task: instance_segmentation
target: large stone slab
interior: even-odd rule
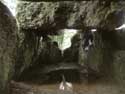
[[[57,29],[66,28],[82,28],[85,26],[93,26],[104,27],[110,29],[114,29],[119,25],[121,25],[123,21],[120,20],[124,18],[125,17],[121,14],[125,14],[124,13],[125,6],[124,8],[125,3],[124,1],[116,2],[110,2],[106,1],[100,2],[98,0],[94,1],[81,1],[79,2],[71,1],[49,2],[41,1],[43,2],[26,2],[20,1],[17,7],[17,17],[20,27],[26,29],[33,29],[37,31],[48,31],[48,32],[52,31],[56,31]]]
[[[17,48],[16,50],[17,44],[17,32],[16,34],[17,30],[16,21],[10,12],[7,7],[0,2],[0,93],[3,94],[7,94],[4,92],[8,92],[7,85],[10,79],[11,79],[14,72],[14,68],[16,57],[16,52]]]

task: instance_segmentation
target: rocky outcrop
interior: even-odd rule
[[[14,73],[14,67],[16,59],[17,43],[17,30],[16,21],[12,15],[7,7],[0,2],[0,93],[2,94],[6,94],[8,91],[8,84]]]

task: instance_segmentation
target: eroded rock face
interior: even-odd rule
[[[123,17],[124,11],[124,6],[125,2],[119,1],[121,2],[115,2],[105,1],[101,2],[96,0],[97,1],[84,1],[76,2],[70,1],[52,2],[20,2],[17,9],[18,10],[17,17],[18,20],[21,28],[39,29],[40,27],[40,31],[44,31],[49,30],[49,31],[58,29],[59,28],[83,28],[83,26],[93,26],[102,27],[106,27],[110,29],[114,29],[116,27],[120,24],[122,24],[122,21],[119,21],[119,17],[120,19],[124,19],[124,15]],[[89,6],[91,7],[88,7]],[[47,27],[49,28],[46,28]]]
[[[17,33],[16,21],[10,12],[7,7],[0,2],[0,93],[2,94],[6,94],[7,91],[8,93],[7,84],[12,77],[12,76],[14,73],[14,68],[16,57],[16,52],[17,48],[16,50],[17,44],[17,36],[16,31]]]

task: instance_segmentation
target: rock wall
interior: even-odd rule
[[[124,45],[124,32],[118,31],[113,30],[124,23],[124,18],[125,10],[124,12],[125,6],[125,2],[123,1],[116,2],[114,1],[102,1],[98,0],[94,1],[81,1],[77,2],[73,1],[69,1],[51,2],[53,1],[47,2],[43,1],[39,2],[28,2],[20,1],[17,8],[18,12],[17,13],[17,19],[19,23],[20,29],[23,30],[24,37],[24,41],[26,41],[27,36],[31,34],[30,32],[35,32],[32,34],[36,34],[35,39],[39,36],[41,36],[45,34],[53,34],[58,33],[59,28],[60,29],[69,28],[78,29],[82,29],[84,30],[88,26],[96,28],[98,32],[95,35],[95,40],[94,38],[95,45],[90,51],[88,56],[87,61],[84,61],[84,50],[81,57],[81,63],[86,62],[95,70],[99,72],[106,77],[113,78],[115,74],[117,77],[117,75],[114,70],[117,70],[117,67],[114,67],[115,61],[116,63],[114,56],[115,53],[120,50],[124,50],[125,46]],[[26,42],[28,43],[24,42],[20,45],[25,45],[30,44],[29,46],[22,48],[22,47],[19,49],[26,49],[21,53],[25,54],[28,50],[32,48],[33,48],[34,50],[35,46],[31,46],[33,45],[28,41]],[[25,63],[26,65],[27,61],[24,62],[25,59],[28,58],[29,63],[32,64],[32,58],[34,58],[32,54],[29,59],[27,55],[26,56],[21,62]],[[33,36],[30,36],[28,40],[30,40],[32,40]],[[29,50],[30,53],[34,53],[33,50]],[[36,43],[36,40],[33,42]]]
[[[10,80],[11,80],[14,73],[14,68],[16,59],[17,43],[17,30],[16,21],[10,12],[7,7],[0,2],[0,93],[2,94],[6,94],[8,91],[8,85]]]
[[[116,2],[106,1],[101,1],[95,0],[97,1],[79,1],[81,2],[69,1],[51,2],[44,2],[46,1],[40,2],[20,2],[17,8],[18,11],[17,16],[19,23],[21,28],[27,28],[36,29],[40,28],[42,30],[40,31],[45,31],[50,28],[54,29],[69,28],[83,28],[83,26],[93,26],[109,28],[109,29],[113,29],[119,25],[122,24],[123,21],[121,19],[124,19],[124,4],[125,2],[123,1]],[[47,26],[48,28],[45,27]],[[120,21],[119,19],[120,18]]]

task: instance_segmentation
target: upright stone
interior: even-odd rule
[[[13,73],[14,73],[15,55],[16,55],[16,44],[17,40],[16,33],[17,28],[16,25],[16,21],[10,12],[7,7],[0,2],[0,94],[6,94],[8,91],[8,85],[7,85],[11,78]]]

